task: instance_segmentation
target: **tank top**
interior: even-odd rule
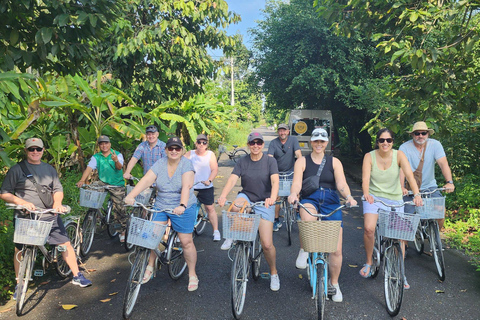
[[[371,170],[369,191],[372,195],[385,198],[392,200],[403,200],[402,192],[399,179],[400,167],[398,166],[397,155],[397,150],[393,150],[392,159],[392,163],[390,167],[385,170],[381,170],[378,166],[376,160],[376,154],[375,150],[370,152],[372,160],[372,166]]]
[[[324,155],[326,158],[326,162],[322,172],[320,176],[320,187],[336,190],[336,186],[334,174],[333,163],[333,157],[331,156]],[[306,165],[305,170],[303,174],[303,180],[309,177],[317,174],[320,165],[313,162],[312,158],[310,153],[309,155],[305,156],[306,161]]]
[[[211,173],[210,162],[212,151],[208,150],[205,155],[201,156],[197,155],[193,149],[190,153],[190,160],[192,161],[195,171],[195,175],[194,184],[201,181],[207,181]],[[200,183],[196,185],[195,184],[194,189],[206,189],[214,187],[212,182],[207,187],[202,183]]]

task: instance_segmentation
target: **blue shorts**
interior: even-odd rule
[[[317,211],[322,214],[328,214],[340,206],[340,200],[336,191],[337,190],[320,188],[307,197],[300,200],[300,203],[304,204],[308,203],[313,205]],[[329,217],[323,218],[321,220],[342,221],[342,212],[343,211],[339,210]],[[342,226],[343,228],[343,221]]]
[[[196,211],[197,205],[193,204],[185,210],[183,214],[179,216],[177,215],[165,212],[155,212],[153,215],[152,221],[166,222],[169,218],[171,222],[173,229],[179,233],[184,233],[188,234],[193,232],[196,218]]]
[[[261,214],[261,218],[268,221],[273,223],[275,218],[275,205],[273,205],[268,208],[264,206],[255,206],[255,213],[260,214]],[[243,193],[239,193],[237,196],[237,199],[240,198],[246,199],[250,204],[251,202],[247,195]]]
[[[378,214],[378,210],[380,209],[388,211],[392,211],[391,207],[386,206],[379,202],[375,202],[372,204],[368,203],[367,201],[363,201],[363,212],[364,214],[369,213]],[[375,199],[381,200],[387,204],[398,205],[403,203],[402,200],[393,200],[381,197],[374,196],[370,194]],[[400,207],[395,209],[395,211],[400,212],[404,212],[404,207]]]

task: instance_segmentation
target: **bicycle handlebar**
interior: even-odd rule
[[[344,208],[348,208],[347,209],[358,207],[358,205],[356,206],[352,206],[344,204],[345,205],[341,205],[337,208],[328,214],[326,215],[318,213],[319,214],[315,214],[309,211],[310,210],[301,203],[295,200],[294,205],[298,205],[302,208],[309,214],[312,216],[319,218],[324,218],[329,217],[338,211]]]
[[[431,191],[427,191],[421,192],[418,193],[422,196],[427,196],[432,194],[436,192],[437,191],[445,191],[450,189],[444,188],[437,188]],[[412,191],[408,191],[408,196],[413,195],[413,192]]]
[[[67,209],[66,212],[59,212],[54,210],[53,208],[49,209],[35,210],[31,210],[26,207],[22,205],[18,205],[10,203],[6,203],[6,206],[10,209],[25,210],[30,212],[31,213],[42,215],[43,214],[53,212],[51,213],[63,214],[67,214],[71,211],[71,207],[67,205],[62,205]]]
[[[80,188],[96,190],[102,190],[102,191],[110,189],[120,188],[124,188],[126,186],[122,186],[104,185],[105,186],[97,185],[91,185],[83,184]]]
[[[130,205],[126,204],[123,206],[130,206],[132,207],[139,206],[143,207],[146,211],[153,212],[165,212],[179,216],[182,214],[177,214],[173,212],[173,209],[163,209],[161,210],[150,208],[146,206],[142,203],[135,201],[134,204]]]
[[[415,205],[413,201],[410,201],[402,202],[402,204],[388,204],[383,201],[379,199],[375,199],[374,197],[374,202],[379,202],[388,207],[393,208],[398,208],[402,207],[406,204],[413,205]],[[366,201],[364,196],[362,196],[362,201]]]

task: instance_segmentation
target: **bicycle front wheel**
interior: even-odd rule
[[[424,251],[424,239],[422,223],[420,223],[417,228],[414,241],[415,249],[418,254],[422,254]]]
[[[125,231],[124,247],[127,252],[131,250],[134,245],[128,242],[129,231],[131,218],[134,217],[141,217],[143,208],[139,207],[134,207],[131,211],[130,216],[129,214],[128,218]]]
[[[240,319],[244,306],[246,296],[246,292],[248,272],[248,250],[244,243],[241,242],[236,244],[236,249],[233,261],[231,275],[231,291],[232,311],[235,319]]]
[[[64,278],[68,277],[71,273],[70,267],[68,265],[60,251],[58,251],[58,246],[54,248],[56,257],[57,257],[55,266],[57,274],[61,277]],[[65,227],[67,235],[74,249],[75,253],[78,251],[76,249],[78,244],[76,240],[77,240],[77,223],[71,221],[66,224]]]
[[[167,254],[168,266],[168,272],[170,276],[174,281],[180,278],[184,272],[187,266],[183,253],[183,249],[180,241],[179,240],[177,232],[171,231],[172,233],[168,240]]]
[[[194,229],[196,235],[202,235],[205,230],[205,229],[207,222],[207,214],[202,205],[201,204],[197,204],[200,206],[198,207],[197,220]]]
[[[325,302],[327,294],[326,289],[326,281],[327,281],[326,277],[325,266],[321,263],[316,264],[316,274],[317,278],[316,287],[315,301],[317,314],[319,320],[324,319]]]
[[[109,199],[106,212],[105,221],[107,228],[107,232],[110,237],[111,238],[115,238],[118,234],[119,233],[116,227],[116,224],[113,218],[113,202]]]
[[[80,251],[83,257],[87,256],[92,246],[96,228],[97,213],[97,209],[89,209],[86,214],[83,221],[82,226],[82,241]]]
[[[257,232],[256,238],[251,247],[251,255],[252,259],[251,263],[252,269],[252,276],[254,280],[258,280],[260,277],[260,268],[262,255],[261,254],[261,250],[262,250],[259,233]]]
[[[232,158],[232,159],[236,164],[240,158],[249,154],[244,150],[242,149],[238,149],[233,153]]]
[[[392,316],[396,316],[399,312],[401,305],[403,296],[404,284],[404,264],[402,251],[399,243],[396,242],[386,249],[384,257],[384,282],[385,300],[388,313]]]
[[[17,316],[21,316],[25,301],[28,288],[28,284],[31,279],[32,272],[35,259],[35,249],[30,247],[28,248],[24,248],[24,252],[21,258],[19,271],[18,276],[18,281],[16,293],[17,293],[16,312]]]
[[[445,269],[443,251],[442,245],[440,237],[439,229],[437,221],[434,220],[429,222],[430,246],[435,262],[436,267],[439,278],[441,281],[445,281]]]
[[[128,319],[132,312],[138,296],[145,272],[146,268],[148,264],[150,251],[144,248],[139,247],[133,264],[131,270],[127,284],[124,296],[123,307],[123,315],[124,319]]]

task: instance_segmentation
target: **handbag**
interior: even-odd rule
[[[315,176],[311,176],[303,180],[302,184],[301,195],[302,198],[308,197],[310,195],[320,188],[320,176],[322,172],[326,162],[326,155],[324,155],[323,159],[319,167],[316,175]]]
[[[427,141],[424,146],[421,158],[418,166],[414,172],[413,173],[415,181],[419,190],[420,190],[422,183],[422,171],[424,163],[424,158],[425,152],[427,145]],[[412,189],[407,180],[405,183],[406,189],[411,191]]]

